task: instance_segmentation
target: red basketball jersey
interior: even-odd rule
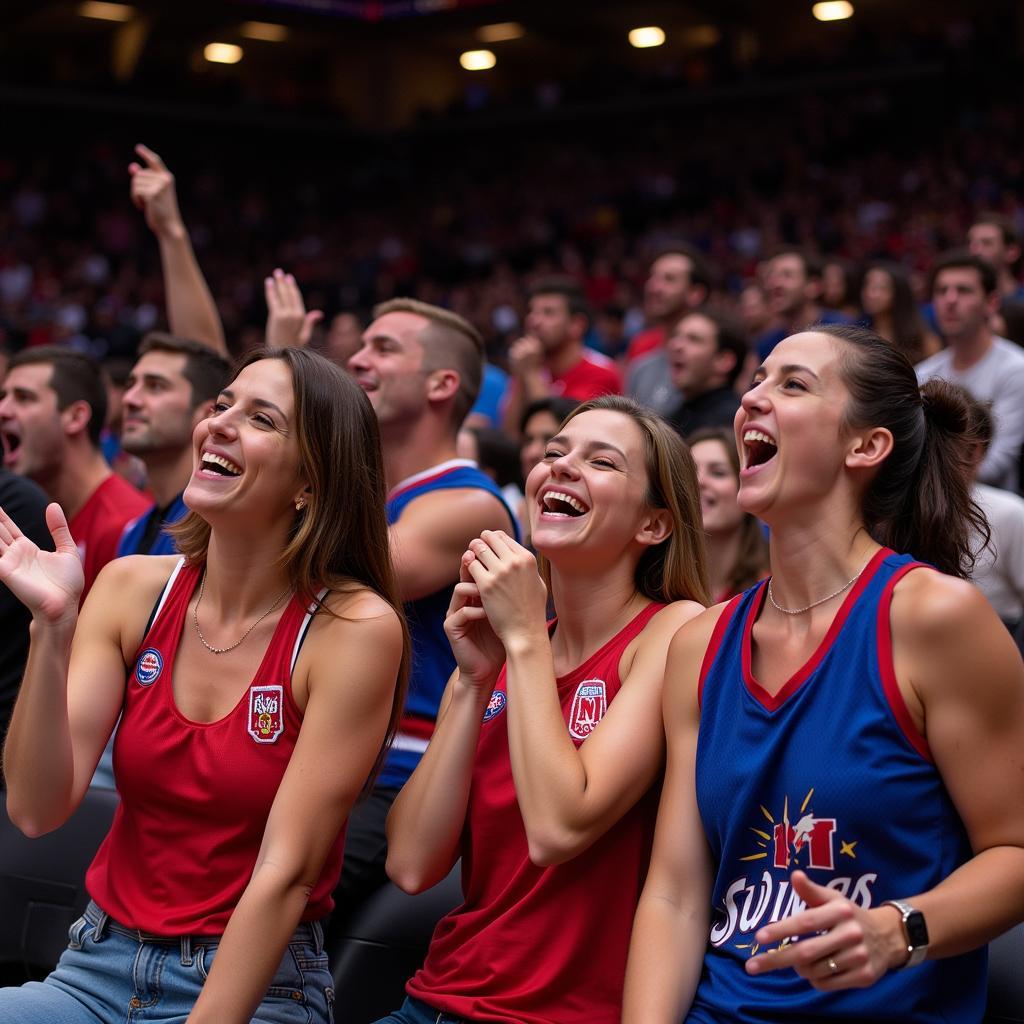
[[[232,711],[214,723],[195,723],[181,714],[175,704],[172,683],[175,660],[190,598],[199,579],[199,569],[181,562],[170,579],[127,682],[122,718],[114,745],[114,766],[121,800],[110,831],[88,871],[87,888],[93,899],[113,918],[131,927],[162,935],[221,935],[253,872],[269,813],[298,736],[302,715],[293,700],[290,683],[294,662],[313,614],[295,597],[288,603],[254,678]],[[324,917],[334,905],[330,895],[340,873],[344,828],[332,848],[302,918],[306,921]]]
[[[565,864],[541,868],[531,862],[511,770],[506,721],[507,691],[504,667],[485,713],[474,766],[462,853],[464,903],[438,923],[425,964],[406,987],[409,994],[446,1013],[473,1020],[541,1024],[618,1024],[626,959],[634,914],[648,866],[657,806],[657,793],[650,792],[587,850]],[[617,667],[624,650],[663,605],[650,604],[581,666],[556,681],[567,728],[577,748],[592,733],[621,687]]]

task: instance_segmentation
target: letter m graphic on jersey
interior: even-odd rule
[[[836,829],[836,819],[815,818],[811,815],[804,815],[794,827],[787,822],[776,824],[773,837],[774,855],[774,867],[781,869],[800,866],[812,869],[834,870],[833,835]],[[795,863],[806,848],[807,858],[805,865]]]

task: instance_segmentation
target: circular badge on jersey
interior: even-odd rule
[[[147,648],[140,656],[136,665],[136,677],[141,685],[148,686],[155,682],[162,672],[163,664],[162,656],[159,651],[153,648]]]
[[[483,716],[483,722],[489,721],[501,713],[505,708],[507,701],[506,694],[502,691],[498,690],[494,690],[489,700]]]

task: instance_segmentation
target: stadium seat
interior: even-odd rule
[[[987,1024],[1024,1024],[1024,925],[1019,925],[991,943],[989,949],[989,970]]]
[[[400,1006],[405,997],[404,985],[422,963],[437,921],[462,901],[460,864],[456,864],[451,873],[433,888],[414,896],[407,895],[390,883],[380,889],[361,906],[344,925],[328,950],[334,975],[338,1016],[349,1024],[370,1024]]]
[[[118,801],[116,790],[89,789],[80,806],[62,827],[37,839],[27,839],[7,817],[5,794],[0,792],[0,960],[0,967],[12,969],[19,967],[30,977],[47,972],[53,967],[66,946],[69,926],[82,914],[88,899],[84,886],[86,870],[101,842],[109,830]]]

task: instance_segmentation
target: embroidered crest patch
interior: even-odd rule
[[[589,679],[580,683],[574,696],[568,722],[570,735],[578,739],[586,739],[593,731],[607,710],[605,682],[599,679]]]
[[[147,648],[139,657],[136,664],[135,674],[139,683],[144,686],[148,686],[155,682],[162,672],[163,664],[162,654],[154,648]]]
[[[251,686],[249,693],[248,733],[257,743],[274,743],[284,730],[283,709],[283,687],[278,685]]]
[[[486,722],[500,714],[505,708],[507,701],[506,694],[502,691],[498,690],[494,690],[489,700],[483,716],[483,721]]]

